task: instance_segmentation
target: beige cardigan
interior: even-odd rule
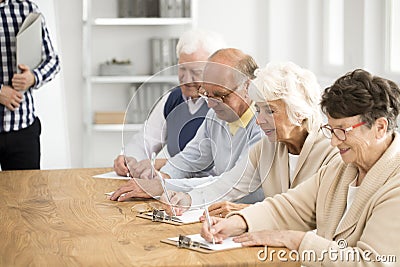
[[[359,188],[353,203],[338,229],[338,225],[346,208],[348,186],[355,178],[358,169],[353,165],[344,163],[340,160],[336,160],[322,169],[312,177],[295,188],[284,193],[255,204],[241,211],[229,215],[240,213],[246,221],[250,232],[268,229],[286,229],[308,231],[317,228],[317,234],[310,232],[306,234],[299,247],[300,255],[305,250],[312,250],[316,252],[318,257],[327,249],[340,249],[336,241],[344,238],[347,242],[346,251],[354,250],[365,253],[372,252],[371,259],[378,255],[395,255],[400,262],[400,135],[395,132],[395,138],[387,150],[368,172]],[[323,262],[307,262],[306,266],[363,266],[368,264],[361,258],[360,262],[331,261],[326,254]],[[381,266],[376,261],[367,266]]]
[[[280,193],[285,192],[290,188],[295,187],[309,178],[314,174],[323,166],[327,164],[335,158],[338,158],[338,150],[330,145],[330,140],[324,137],[322,133],[319,129],[319,124],[316,122],[306,139],[300,154],[294,173],[294,178],[293,183],[289,186],[289,159],[288,150],[285,144],[278,142],[272,143],[265,137],[257,143],[250,149],[248,157],[243,157],[234,168],[220,176],[212,177],[215,181],[207,185],[207,187],[198,187],[189,192],[192,200],[192,207],[202,207],[204,204],[204,198],[210,203],[224,200],[233,201],[245,196],[254,191],[261,185],[265,196],[268,197]]]

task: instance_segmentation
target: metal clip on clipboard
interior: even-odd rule
[[[177,223],[182,223],[182,220],[174,216],[170,216],[163,210],[155,210],[157,209],[153,210],[152,219],[152,221],[157,222],[170,221],[179,222]]]
[[[178,243],[177,244],[178,248],[203,248],[210,249],[210,247],[206,244],[196,241],[190,240],[192,239],[188,237],[183,235],[179,235]]]

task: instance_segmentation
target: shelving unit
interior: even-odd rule
[[[124,111],[129,103],[129,91],[132,86],[138,87],[142,84],[177,84],[178,79],[176,75],[153,77],[150,68],[151,64],[150,43],[150,38],[178,38],[182,32],[193,27],[195,19],[195,0],[191,0],[191,17],[173,18],[118,18],[117,12],[118,0],[83,0],[82,14],[83,90],[83,113],[85,126],[83,151],[84,167],[98,167],[111,166],[112,162],[121,146],[121,135],[123,130],[133,132],[138,131],[143,127],[141,123],[127,124],[94,124],[94,111],[104,110],[117,111]],[[101,63],[112,58],[125,59],[127,58],[133,62],[136,76],[99,76],[96,68]]]

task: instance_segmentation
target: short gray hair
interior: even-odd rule
[[[203,49],[211,55],[216,51],[222,48],[226,48],[226,43],[220,35],[214,32],[197,29],[193,29],[183,33],[178,42],[176,48],[176,53],[178,58],[181,53],[191,54],[201,48]]]
[[[302,68],[291,62],[286,62],[282,63],[268,63],[265,68],[255,70],[256,77],[253,81],[255,86],[250,86],[249,91],[249,96],[253,101],[258,102],[272,101],[281,99],[285,102],[288,116],[290,120],[293,124],[299,125],[298,119],[307,119],[307,130],[310,131],[314,123],[321,121],[321,114],[319,109],[319,105],[321,97],[321,89],[314,74],[310,71]]]

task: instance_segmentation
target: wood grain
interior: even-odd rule
[[[210,254],[203,254],[161,243],[159,240],[183,234],[198,234],[201,224],[178,226],[153,222],[136,217],[131,207],[144,201],[117,202],[109,201],[103,193],[115,190],[126,181],[107,179],[95,179],[91,176],[111,171],[108,169],[69,169],[71,170],[17,171],[8,171],[0,172],[0,219],[1,223],[0,234],[0,266],[147,266],[300,266],[300,263],[262,262],[257,259],[257,253],[261,248],[245,248]]]

